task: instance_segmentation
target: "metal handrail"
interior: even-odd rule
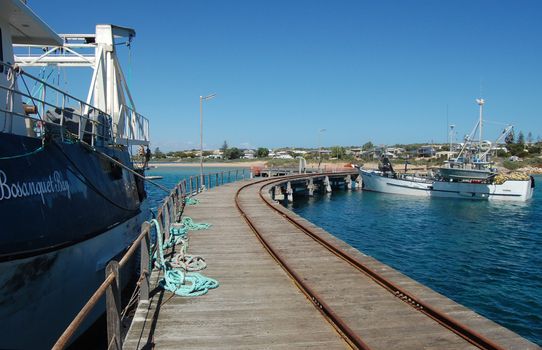
[[[139,280],[148,287],[144,290],[141,287],[139,300],[148,300],[148,292],[149,278],[148,263],[150,256],[148,244],[151,231],[149,222],[142,223],[141,232],[128,249],[119,262],[115,273],[107,273],[104,281],[92,295],[55,343],[52,349],[57,350],[64,349],[77,330],[89,314],[96,306],[101,298],[110,290],[119,277],[118,267],[122,267],[126,265],[131,257],[132,258],[138,247],[141,247],[141,268]],[[194,178],[198,184],[200,175],[183,179],[179,182],[164,200],[157,213],[156,219],[162,228],[168,224],[177,220],[177,216],[184,211],[185,197],[194,195],[200,193],[205,190],[201,186],[193,187]],[[208,179],[208,183],[211,184],[210,177],[220,178],[223,180],[215,182],[215,187],[231,182],[232,170],[225,172],[208,173],[203,176]],[[108,344],[119,344],[122,349],[122,341],[114,335],[108,334]],[[117,262],[112,259],[107,266],[106,271],[109,271],[111,266],[114,266]],[[239,169],[235,169],[235,182],[239,177]],[[241,174],[241,178],[245,180],[245,168]],[[224,182],[224,174],[228,173],[228,181]],[[167,239],[168,230],[161,230]],[[110,325],[111,319],[107,319],[109,334]]]
[[[63,112],[60,116],[60,125],[64,126],[64,111],[70,106],[66,106],[67,99],[73,101],[74,107],[78,107],[79,111],[75,108],[73,112],[70,112],[86,122],[91,122],[93,132],[89,133],[82,129],[82,122],[79,123],[79,133],[78,137],[82,138],[84,134],[95,136],[101,136],[94,132],[97,126],[109,126],[107,139],[117,144],[112,131],[119,129],[119,123],[113,123],[111,115],[62,90],[47,82],[26,72],[17,66],[0,61],[0,66],[4,67],[13,75],[13,79],[17,79],[20,76],[27,77],[35,83],[43,85],[42,97],[36,97],[24,92],[19,89],[15,89],[15,83],[11,88],[7,86],[0,86],[0,89],[4,90],[10,94],[10,101],[9,105],[12,110],[6,110],[2,109],[2,112],[37,121],[44,122],[45,109],[50,107],[59,109]],[[149,120],[125,104],[121,104],[121,114],[124,116],[122,125],[124,131],[122,136],[129,140],[142,141],[146,141],[149,133]],[[37,109],[40,104],[42,115],[38,118],[31,117],[27,115],[22,115],[14,110],[14,100],[15,94],[29,99]],[[46,90],[51,89],[62,96],[62,105],[59,106],[46,100]],[[88,116],[92,113],[96,113],[104,116],[106,123],[102,123],[98,120],[93,120]],[[132,123],[138,124],[142,127],[132,130]]]

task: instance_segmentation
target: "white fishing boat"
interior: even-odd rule
[[[519,175],[512,175],[508,177],[505,175],[495,177],[491,180],[485,181],[480,180],[446,181],[434,178],[424,178],[391,172],[387,172],[358,168],[359,173],[362,177],[363,185],[364,190],[386,193],[405,195],[432,197],[465,198],[472,199],[514,201],[526,201],[532,198],[535,182],[533,176]]]
[[[488,161],[488,156],[491,146],[482,147],[488,143],[482,141],[482,127],[483,121],[482,117],[483,99],[476,99],[480,109],[480,118],[475,128],[464,144],[458,157],[448,162],[447,166],[438,168],[429,176],[425,177],[396,173],[387,157],[382,158],[379,170],[365,170],[358,166],[358,171],[362,177],[364,189],[377,192],[406,195],[433,197],[460,198],[487,200],[514,201],[526,201],[532,198],[535,182],[534,177],[519,173],[507,174],[499,174],[496,169],[492,168],[492,163]],[[480,137],[478,148],[469,149],[470,139],[478,129]],[[512,127],[507,127],[498,139],[504,138]]]
[[[98,24],[95,34],[57,34],[20,0],[0,0],[0,221],[0,321],[2,332],[0,348],[19,349],[43,349],[50,348],[104,279],[107,262],[123,254],[140,232],[141,224],[149,217],[148,202],[144,186],[143,171],[134,167],[130,159],[130,146],[148,144],[148,120],[136,112],[117,58],[118,41],[130,42],[136,34],[132,29]],[[36,77],[25,70],[35,70],[62,67],[90,67],[93,74],[86,100],[78,99],[43,77]],[[103,302],[89,314],[76,336],[90,326],[105,310]]]

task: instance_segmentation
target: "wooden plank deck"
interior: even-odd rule
[[[204,296],[195,298],[170,297],[169,293],[157,292],[148,304],[140,305],[126,339],[125,349],[138,349],[155,347],[160,349],[253,348],[344,348],[349,346],[266,251],[235,208],[234,197],[242,182],[219,187],[198,195],[201,204],[187,207],[185,213],[197,222],[208,222],[214,224],[210,230],[191,232],[189,253],[205,256],[208,266],[202,273],[218,280],[221,285]],[[361,337],[372,349],[472,349],[472,345],[381,288],[370,279],[303,234],[284,218],[267,207],[258,197],[259,186],[253,186],[242,192],[241,202],[249,217],[256,219],[256,227],[289,263]],[[320,236],[340,246],[425,301],[429,301],[455,318],[509,349],[538,349],[540,348],[506,329],[418,283],[387,266],[365,255],[298,216],[299,221],[312,226]],[[159,277],[155,271],[151,277],[156,281]]]
[[[191,232],[189,253],[204,256],[209,265],[202,273],[219,281],[220,286],[201,297],[193,298],[169,297],[169,293],[158,292],[151,300],[149,311],[145,310],[145,305],[140,306],[125,342],[125,349],[138,349],[155,347],[159,349],[222,349],[287,348],[342,349],[348,346],[343,340],[297,288],[286,274],[265,250],[241,217],[234,205],[234,195],[240,183],[236,183],[217,188],[199,195],[200,205],[186,207],[185,213],[197,222],[206,222],[214,224],[209,230]],[[158,278],[157,273],[152,273],[154,281]]]

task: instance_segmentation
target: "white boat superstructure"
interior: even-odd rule
[[[513,126],[509,125],[504,129],[494,143],[483,139],[482,133],[484,120],[483,117],[483,107],[485,103],[484,99],[480,98],[475,100],[479,107],[479,119],[471,133],[466,137],[459,153],[456,157],[445,162],[445,166],[434,169],[439,177],[444,180],[477,180],[488,181],[492,177],[497,175],[497,169],[494,168],[490,158],[490,152],[494,150],[493,145],[497,145],[501,141],[513,130]],[[480,137],[477,142],[474,140],[477,131]],[[450,151],[453,151],[453,142],[450,140]]]

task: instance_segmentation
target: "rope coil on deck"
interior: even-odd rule
[[[196,272],[186,272],[178,268],[174,268],[169,260],[166,260],[164,252],[166,248],[166,244],[163,243],[163,239],[159,224],[156,219],[151,219],[151,226],[154,225],[157,235],[157,253],[156,262],[161,270],[164,272],[164,278],[159,281],[159,285],[166,290],[180,296],[191,297],[204,295],[211,289],[218,287],[218,281]]]
[[[172,223],[170,227],[170,237],[165,246],[168,248],[176,246],[180,249],[180,252],[174,255],[170,260],[171,267],[180,268],[185,271],[199,271],[205,269],[207,265],[204,258],[199,256],[188,255],[187,252],[189,242],[189,238],[187,234],[189,228],[181,223]]]
[[[182,221],[183,227],[184,227],[189,230],[201,230],[210,228],[213,225],[206,223],[196,223],[189,217],[185,217]]]
[[[184,201],[185,205],[195,205],[199,204],[199,200],[195,198],[189,197],[188,196],[184,198]]]

